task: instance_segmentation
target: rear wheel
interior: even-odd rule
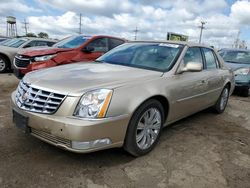
[[[0,73],[2,73],[6,72],[7,68],[8,70],[9,62],[8,61],[4,56],[0,55]]]
[[[133,115],[129,124],[126,136],[124,145],[124,149],[134,156],[139,156],[144,155],[151,151],[155,146],[157,143],[159,139],[164,120],[164,110],[160,102],[156,100],[153,99],[146,102],[139,107]]]
[[[223,90],[221,94],[214,107],[214,108],[216,112],[217,113],[219,114],[223,113],[227,105],[229,97],[229,88],[227,85]]]

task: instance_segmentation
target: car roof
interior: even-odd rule
[[[129,43],[164,43],[173,44],[182,45],[190,47],[203,47],[213,49],[212,47],[205,45],[197,43],[190,42],[180,41],[163,40],[144,40],[142,41],[129,41]]]
[[[242,49],[232,48],[225,48],[218,50],[221,51],[233,51],[246,52],[250,52],[250,50],[246,49]]]
[[[75,34],[77,35],[71,35],[74,36],[80,36],[85,37],[90,39],[93,38],[105,37],[109,38],[113,38],[120,39],[126,41],[128,40],[125,39],[120,37],[105,35],[91,35],[77,34],[79,35]]]

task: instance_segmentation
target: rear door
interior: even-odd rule
[[[216,102],[220,95],[224,83],[223,78],[223,70],[220,69],[220,65],[219,65],[217,56],[216,55],[212,49],[206,48],[202,48],[203,55],[205,62],[204,72],[206,73],[207,77],[207,88],[206,101],[208,105],[212,105]]]

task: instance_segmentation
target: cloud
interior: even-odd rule
[[[10,14],[10,15],[14,15],[12,14],[18,12],[20,13],[35,12],[41,12],[41,9],[36,8],[32,7],[31,7],[27,5],[21,1],[15,0],[1,0],[0,11],[0,16],[6,16]]]
[[[29,31],[37,33],[42,31],[47,33],[54,38],[60,38],[77,33],[79,29],[79,13],[83,13],[82,22],[82,27],[83,33],[87,35],[102,34],[118,36],[126,38],[130,40],[134,38],[134,30],[137,25],[139,30],[138,35],[138,39],[156,40],[158,39],[162,40],[166,39],[167,32],[173,32],[188,35],[191,41],[196,42],[198,41],[200,30],[198,27],[203,19],[206,23],[203,38],[203,42],[215,46],[230,47],[238,34],[239,29],[249,24],[250,10],[250,2],[246,1],[235,1],[230,8],[225,0],[217,0],[215,4],[212,0],[153,0],[143,0],[139,1],[135,0],[69,0],[65,4],[65,0],[36,0],[43,9],[53,10],[59,12],[63,12],[60,15],[52,16],[48,13],[41,16],[29,16],[27,19],[29,23]],[[36,9],[23,4],[25,6],[32,9]],[[13,2],[17,0],[9,0]]]
[[[231,8],[231,12],[230,17],[239,23],[239,24],[244,25],[249,25],[250,23],[250,2],[248,1],[238,1],[234,3]]]
[[[65,0],[39,0],[40,3],[44,3],[51,7],[58,9],[58,8],[65,11],[73,11],[78,13],[82,13],[86,15],[89,14],[93,15],[106,16],[112,16],[113,14],[124,13],[129,13],[134,10],[135,10],[133,3],[128,0],[90,0],[67,0],[67,3],[65,3]]]

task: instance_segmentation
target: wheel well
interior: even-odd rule
[[[148,99],[142,103],[142,104],[147,101],[153,99],[154,99],[160,102],[161,103],[164,110],[164,112],[165,120],[166,120],[168,115],[169,109],[169,102],[167,98],[161,95],[156,95],[158,96],[154,96]]]
[[[225,86],[226,87],[227,85],[230,92],[231,89],[231,83],[229,81]]]
[[[2,53],[0,53],[0,56],[3,56],[8,62],[8,66],[12,65],[10,64],[11,62],[8,56]]]

